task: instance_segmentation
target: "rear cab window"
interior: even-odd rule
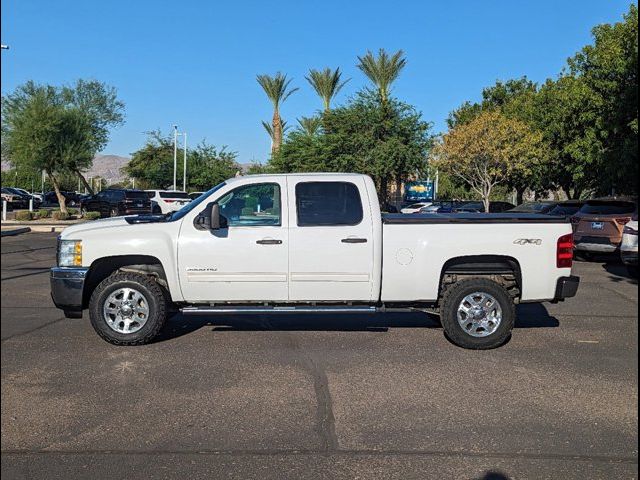
[[[159,192],[159,194],[160,198],[177,199],[185,199],[190,200],[191,198],[188,193],[184,192],[162,191],[164,192]]]
[[[123,192],[123,197],[130,199],[148,200],[149,199],[149,195],[147,192],[143,191],[125,191],[127,192]]]
[[[358,187],[350,182],[302,182],[295,185],[297,217],[297,225],[301,227],[312,226],[348,226],[357,225],[363,221],[363,208]]]
[[[580,213],[591,215],[631,215],[637,211],[637,207],[633,202],[617,201],[590,201],[584,205],[580,211]]]

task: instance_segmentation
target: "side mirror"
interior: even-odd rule
[[[219,206],[217,203],[213,203],[210,208],[210,221],[209,225],[211,230],[217,230],[221,228]]]

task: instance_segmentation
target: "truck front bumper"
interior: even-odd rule
[[[82,315],[83,297],[84,283],[88,268],[80,267],[52,267],[50,273],[51,297],[56,307],[63,310],[66,318],[80,318]]]
[[[559,278],[557,282],[555,295],[554,302],[564,301],[564,299],[574,297],[577,293],[580,281],[580,277],[574,276],[570,276],[568,277],[563,277]]]

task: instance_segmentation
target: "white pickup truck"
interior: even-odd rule
[[[244,176],[221,183],[176,212],[165,215],[124,216],[79,224],[65,229],[58,241],[57,266],[51,269],[52,299],[68,318],[79,318],[87,308],[94,328],[104,340],[121,346],[147,343],[157,335],[170,313],[178,310],[185,315],[211,315],[217,313],[371,312],[397,310],[432,310],[439,313],[446,334],[459,346],[475,349],[493,348],[506,342],[514,325],[517,302],[560,301],[576,294],[580,278],[571,275],[573,245],[571,225],[563,218],[524,214],[381,214],[374,184],[369,177],[357,174],[293,174]]]

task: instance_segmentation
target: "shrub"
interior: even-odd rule
[[[84,219],[89,220],[94,220],[100,218],[100,213],[91,211],[92,212],[86,212],[83,216]]]
[[[37,212],[37,218],[48,218],[50,215],[50,210],[44,209],[39,209]]]
[[[33,218],[33,213],[27,210],[23,210],[21,211],[17,211],[15,215],[16,220],[21,221],[32,220]]]
[[[55,220],[68,220],[70,215],[59,210],[54,210],[52,213],[52,218]]]
[[[75,208],[67,208],[69,215],[77,215],[79,212],[79,210]]]

